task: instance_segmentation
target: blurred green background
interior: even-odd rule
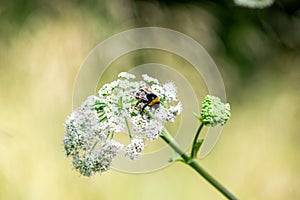
[[[228,99],[232,107],[232,118],[224,128],[221,137],[213,151],[201,162],[203,166],[240,199],[300,199],[300,138],[299,129],[300,109],[300,2],[296,0],[277,0],[271,7],[264,9],[251,9],[235,6],[231,0],[203,1],[153,1],[108,0],[104,1],[91,0],[83,1],[1,0],[0,5],[0,199],[23,199],[27,200],[44,199],[103,199],[158,200],[173,199],[223,199],[225,198],[190,168],[180,163],[176,163],[169,167],[153,173],[138,175],[121,173],[112,170],[107,173],[90,178],[82,177],[72,169],[70,160],[65,158],[61,140],[64,134],[64,121],[72,110],[72,92],[76,74],[88,53],[99,43],[114,34],[136,27],[151,26],[170,28],[189,35],[205,47],[216,63],[224,79]],[[132,62],[139,64],[147,61],[144,55]]]

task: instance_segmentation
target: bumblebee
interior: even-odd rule
[[[159,107],[160,103],[160,98],[155,94],[148,88],[143,88],[136,92],[135,97],[138,101],[136,104],[137,107],[140,103],[144,103],[144,106],[142,108],[140,113],[143,113],[144,109],[148,106],[152,108],[158,109],[157,108]]]

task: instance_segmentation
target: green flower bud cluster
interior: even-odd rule
[[[202,110],[200,116],[200,121],[205,125],[214,127],[215,126],[219,125],[223,126],[230,118],[231,115],[230,110],[230,106],[227,102],[226,104],[222,103],[220,99],[217,97],[211,95],[207,95],[203,101],[202,104]]]

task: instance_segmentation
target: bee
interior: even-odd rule
[[[160,103],[160,98],[155,94],[148,88],[143,88],[136,92],[135,97],[138,101],[136,104],[137,107],[140,103],[144,103],[143,107],[142,108],[140,113],[143,113],[144,109],[148,106],[151,108],[157,109],[159,107]]]

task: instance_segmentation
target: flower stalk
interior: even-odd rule
[[[197,143],[201,141],[198,141],[198,138],[202,129],[204,125],[204,123],[201,123],[198,129],[194,138],[191,152],[191,156],[192,158],[196,158],[197,157],[197,153],[200,147],[201,143]]]
[[[131,132],[128,121],[126,117],[124,117],[127,129],[130,141],[131,143],[132,139],[132,135]]]

